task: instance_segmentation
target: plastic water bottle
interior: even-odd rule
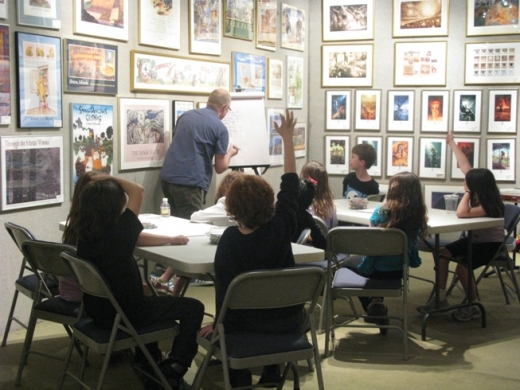
[[[167,198],[163,198],[162,201],[160,208],[162,217],[169,217],[170,215],[170,206]]]

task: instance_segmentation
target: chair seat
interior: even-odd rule
[[[37,288],[38,284],[38,277],[34,274],[30,274],[32,275],[27,275],[20,278],[15,281],[16,288],[20,291],[24,290],[31,293],[31,294],[35,292]],[[58,281],[53,278],[49,278],[45,281],[47,286],[52,293],[58,293]]]
[[[254,356],[267,355],[309,349],[314,347],[309,343],[304,335],[298,334],[266,334],[247,332],[238,332],[226,334],[226,346],[228,355],[233,358],[245,358]]]
[[[35,305],[33,309],[40,312],[49,312],[47,313],[70,317],[75,319],[78,316],[80,308],[80,303],[67,301],[59,297],[53,297],[53,298],[45,300]]]
[[[341,268],[335,274],[333,282],[333,288],[349,288],[372,289],[393,289],[400,290],[402,287],[402,279],[373,279],[362,276],[347,268]]]
[[[323,260],[323,261],[300,263],[296,264],[297,267],[317,267],[322,269],[326,271],[328,266],[328,262],[327,260]],[[342,254],[337,254],[337,259],[340,267],[342,266],[345,261],[349,256],[346,254],[340,253]]]

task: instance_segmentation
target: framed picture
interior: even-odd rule
[[[0,18],[3,19],[7,19],[8,17],[8,1],[6,0],[0,0]]]
[[[168,148],[171,141],[171,135],[170,114],[169,109],[170,103],[168,100],[146,99],[118,98],[119,108],[120,162],[120,170],[125,170],[156,167],[161,167]]]
[[[62,93],[61,70],[61,38],[16,32],[16,54],[17,88],[19,102],[17,106],[18,112],[18,128],[62,128]]]
[[[7,125],[11,124],[11,94],[10,71],[10,60],[11,54],[10,50],[11,44],[9,36],[9,25],[0,24],[0,125]],[[7,2],[3,5],[7,6]]]
[[[118,66],[118,50],[117,46],[69,39],[64,39],[64,57],[66,64],[66,73],[64,73],[64,84],[65,92],[82,93],[91,93],[116,95],[118,91],[118,76],[117,72]]]
[[[503,133],[516,133],[518,99],[517,101],[518,92],[517,88],[510,90],[490,90],[489,93],[488,129],[488,133],[498,132]]]
[[[402,0],[394,0],[393,5],[393,37],[414,37],[431,36],[447,36],[449,24],[449,0],[422,0],[418,1]]]
[[[20,25],[24,25],[42,28],[59,29],[61,28],[61,21],[60,17],[61,15],[60,0],[31,1],[27,0],[19,0],[16,2],[17,12],[17,23]]]
[[[223,0],[224,6],[224,36],[232,38],[237,38],[252,41],[254,37],[254,33],[255,7],[254,0],[243,0],[239,2],[232,0]]]
[[[351,91],[326,91],[326,129],[331,130],[350,130],[351,116],[350,112],[351,110]]]
[[[346,175],[349,171],[349,156],[350,148],[348,136],[325,136],[325,145],[326,169],[329,174],[335,174]]]
[[[277,42],[278,24],[277,12],[278,4],[276,1],[268,0],[256,0],[256,48],[272,51],[276,51]]]
[[[322,46],[322,87],[371,87],[373,82],[373,44],[354,44],[352,45],[326,45]]]
[[[267,129],[269,141],[269,158],[271,166],[276,166],[283,165],[283,142],[281,136],[277,132],[274,126],[274,123],[281,124],[281,119],[280,114],[285,115],[285,111],[280,108],[267,108]]]
[[[266,84],[266,57],[264,56],[238,52],[232,52],[233,64],[233,90],[238,92],[242,91],[249,92],[265,92]]]
[[[323,30],[323,41],[340,41],[363,40],[369,40],[374,38],[374,0],[323,0],[322,3],[323,10],[322,11],[323,18],[322,22]]]
[[[373,146],[376,152],[376,160],[372,165],[367,171],[370,176],[382,177],[382,137],[373,137],[357,136],[357,144],[369,144]]]
[[[172,107],[173,127],[171,128],[174,128],[180,116],[185,112],[194,109],[194,102],[192,101],[179,101],[181,100],[175,101],[175,99],[172,103]]]
[[[139,20],[139,31],[138,44],[143,45],[178,50],[180,49],[180,4],[181,0],[159,1],[139,0],[139,8],[138,12]]]
[[[453,132],[469,132],[480,133],[481,129],[482,103],[482,90],[455,90],[453,93]]]
[[[305,10],[282,3],[281,22],[281,47],[300,51],[304,51],[305,45]]]
[[[189,5],[189,32],[190,42],[189,49],[190,53],[194,53],[221,56],[222,16],[221,12],[222,8],[221,0],[214,0],[210,1],[204,0],[190,0]]]
[[[288,56],[286,57],[287,71],[287,99],[286,103],[288,108],[303,108],[304,86],[304,59],[299,57]]]
[[[131,51],[130,86],[130,91],[167,92],[180,92],[194,94],[208,94],[217,88],[229,89],[230,69],[230,64],[225,62],[216,62],[212,61],[195,59],[186,57],[178,57],[135,51]]]
[[[284,91],[284,64],[283,60],[273,59],[268,59],[268,66],[267,89],[267,99],[282,99]]]
[[[129,4],[128,0],[110,1],[99,1],[77,0],[74,3],[74,33],[84,35],[99,37],[105,39],[111,39],[123,41],[128,41],[129,22],[128,17]]]
[[[295,154],[295,157],[306,157],[307,145],[307,124],[298,122],[295,126],[293,134],[293,138]]]
[[[480,138],[462,138],[456,137],[454,141],[465,155],[469,162],[472,168],[478,168],[479,163]],[[461,170],[454,155],[452,158],[452,162],[451,179],[465,179],[465,174]]]
[[[387,137],[387,176],[392,176],[400,172],[407,171],[412,172],[413,141],[413,137]]]
[[[381,108],[381,90],[355,90],[356,97],[355,102],[355,130],[380,130]]]
[[[430,90],[422,90],[421,113],[421,131],[442,132],[447,132],[448,130],[449,94],[449,91],[437,90],[438,91]]]
[[[388,110],[387,119],[388,117],[387,131],[414,131],[414,102],[415,92],[412,90],[404,91],[406,90],[388,90]]]
[[[464,188],[461,184],[460,186],[454,185],[424,185],[424,196],[426,207],[429,209],[433,209],[438,208],[438,204],[440,200],[445,196],[443,195],[448,195],[460,193],[464,194]]]
[[[1,158],[1,210],[4,211],[60,203],[64,202],[63,169],[63,136],[43,136],[24,135],[20,136],[0,136]]]
[[[487,139],[487,168],[492,171],[497,181],[515,181],[515,168],[516,164],[515,145],[516,140],[511,138],[512,139]]]
[[[437,42],[395,42],[395,49],[394,80],[394,86],[446,86],[447,41],[439,41]]]
[[[490,35],[501,35],[518,34],[519,27],[518,10],[518,0],[501,2],[500,4],[496,1],[467,0],[467,28],[466,32],[467,36]]]
[[[420,152],[419,150],[420,159],[419,176],[422,178],[427,178],[444,179],[446,176],[446,140],[443,138],[420,138]]]
[[[512,41],[508,42],[478,43],[466,43],[465,58],[465,84],[518,84],[520,81],[520,41]]]

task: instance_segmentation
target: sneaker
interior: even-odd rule
[[[424,305],[418,306],[416,310],[422,314],[426,314],[436,309],[437,309],[435,296],[434,296]],[[440,300],[438,309],[442,309],[448,307],[449,305],[448,300],[446,299],[444,300]]]
[[[377,302],[375,303],[371,303],[368,308],[366,314],[368,315],[364,318],[364,322],[369,323],[374,323],[379,324],[383,320],[379,317],[383,317],[387,315],[388,311],[386,306],[381,302]]]
[[[157,292],[161,292],[167,294],[171,294],[173,291],[173,282],[169,281],[164,281],[159,278],[154,276],[150,276],[150,281],[152,285]]]
[[[452,315],[455,320],[462,322],[468,321],[476,319],[479,319],[483,316],[479,307],[475,305],[472,306],[462,307],[452,312]]]

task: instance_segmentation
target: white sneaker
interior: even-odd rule
[[[462,322],[470,321],[471,320],[479,319],[483,316],[479,307],[475,305],[471,305],[473,306],[462,307],[452,312],[452,315],[455,320]]]
[[[434,295],[425,305],[422,305],[417,307],[417,311],[421,313],[422,314],[426,314],[436,309],[443,309],[449,306],[448,300],[447,299],[439,301],[439,307],[437,308],[436,305],[436,300]]]

